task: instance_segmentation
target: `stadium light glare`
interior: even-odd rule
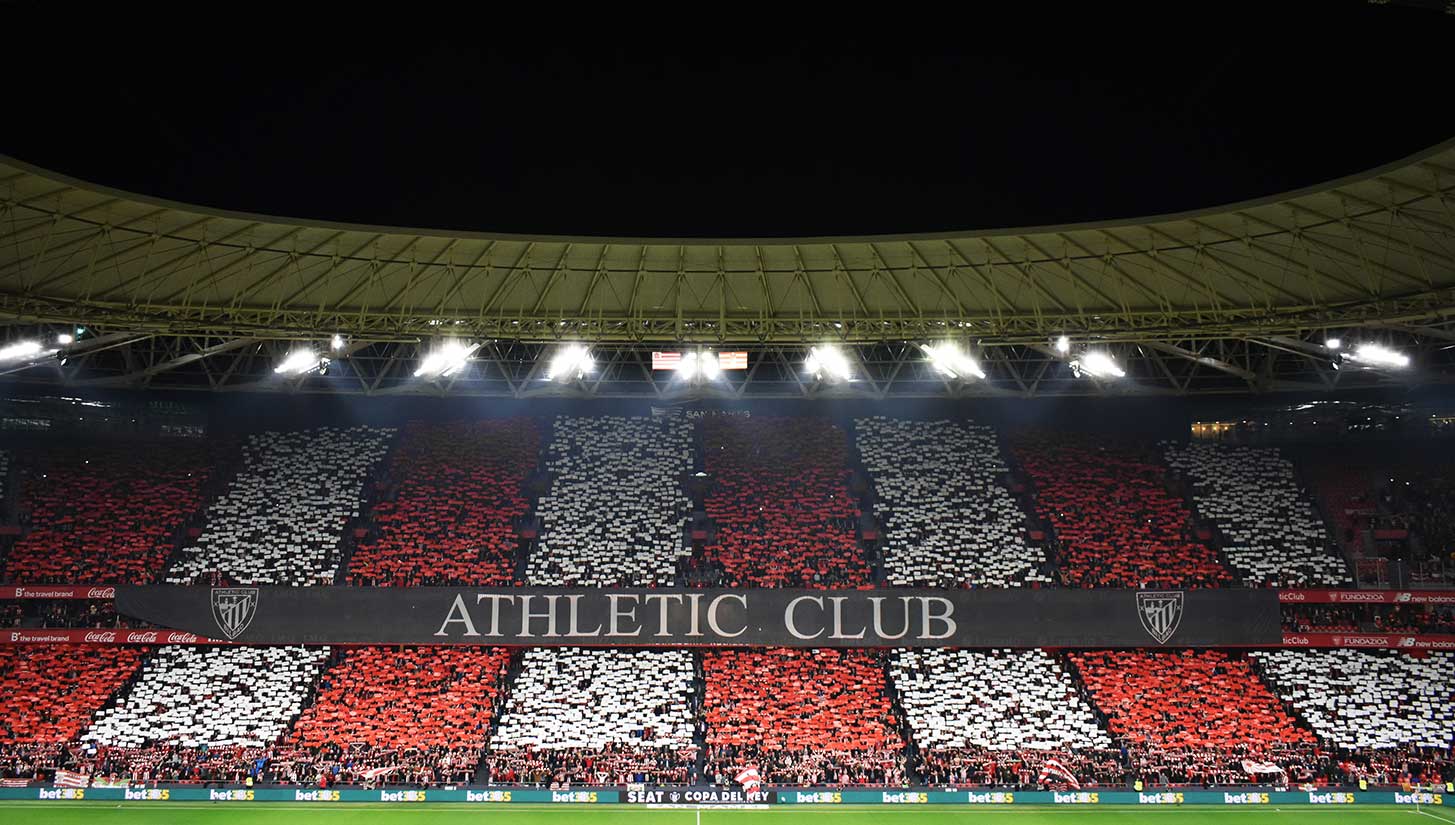
[[[1409,366],[1410,360],[1407,355],[1378,344],[1366,343],[1357,346],[1353,352],[1344,354],[1345,359],[1368,366],[1401,369]]]
[[[1121,378],[1125,376],[1125,371],[1110,356],[1103,352],[1093,350],[1084,352],[1078,360],[1072,362],[1073,371],[1097,378]]]
[[[546,379],[566,382],[579,379],[590,373],[594,368],[594,361],[586,347],[579,344],[570,344],[559,349],[552,358],[546,374]]]
[[[328,360],[319,356],[317,352],[310,348],[296,349],[288,355],[274,369],[275,374],[286,374],[301,375],[312,371],[322,366]]]
[[[953,379],[971,376],[983,379],[987,376],[976,359],[960,350],[953,342],[946,341],[930,345],[921,344],[920,348],[926,355],[932,367],[943,375]]]
[[[0,362],[21,360],[39,355],[44,351],[39,341],[27,340],[11,344],[0,349]]]
[[[805,360],[805,369],[816,378],[822,378],[825,374],[832,379],[845,381],[852,380],[852,369],[846,356],[837,347],[829,345],[811,347],[809,354]]]
[[[699,359],[699,369],[701,370],[703,377],[710,381],[715,381],[721,377],[721,368],[718,355],[710,351],[703,351]]]
[[[1069,354],[1071,346],[1070,340],[1068,336],[1062,335],[1055,340],[1055,347],[1058,352],[1063,355]]]
[[[62,333],[57,336],[56,341],[58,345],[65,346],[74,343],[74,335],[67,333]]]
[[[477,343],[470,344],[454,339],[443,340],[427,355],[422,359],[414,373],[414,377],[442,377],[452,375],[465,367],[471,355],[481,346]]]
[[[330,344],[332,351],[337,352],[343,349],[346,343],[344,337],[340,334],[337,333],[332,336]]]
[[[1340,350],[1342,346],[1342,340],[1337,337],[1330,337],[1325,340],[1324,345],[1327,349],[1334,351]]]

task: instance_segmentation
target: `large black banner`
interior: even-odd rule
[[[885,646],[1028,647],[1215,646],[1276,646],[1282,642],[1277,591],[1221,589],[1177,591],[1018,589],[956,591],[913,589],[835,590],[756,589],[738,590],[523,588],[197,587],[117,587],[116,608],[123,615],[213,638],[264,644],[492,644],[501,645],[878,647]]]

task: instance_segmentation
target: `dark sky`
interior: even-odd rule
[[[1106,2],[1020,5],[966,21],[925,21],[894,31],[867,17],[847,32],[761,34],[770,24],[727,32],[684,17],[677,32],[562,37],[547,21],[520,26],[420,12],[407,5],[365,6],[369,29],[303,18],[306,2],[277,8],[178,6],[143,23],[145,5],[79,11],[67,3],[0,5],[5,80],[0,95],[0,153],[126,190],[225,208],[310,218],[410,226],[585,235],[760,236],[879,233],[1003,227],[1136,216],[1212,205],[1284,191],[1371,168],[1454,136],[1455,16],[1418,8],[1343,0],[1130,4]]]

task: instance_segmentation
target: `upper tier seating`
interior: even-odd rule
[[[516,521],[527,513],[529,504],[520,488],[537,466],[540,436],[532,418],[509,418],[439,424],[411,423],[404,430],[389,463],[388,480],[396,488],[393,497],[376,505],[371,516],[378,533],[376,540],[359,543],[349,561],[349,581],[358,585],[400,585],[457,584],[483,586],[510,584],[514,578],[517,546]]]
[[[891,660],[891,676],[917,745],[922,749],[981,747],[994,750],[1110,748],[1111,739],[1097,721],[1094,712],[1078,692],[1072,678],[1050,655],[1040,650],[1006,650],[978,651],[935,648],[896,651]]]
[[[1455,742],[1455,653],[1438,652],[1420,660],[1403,653],[1383,651],[1323,650],[1318,651],[1273,650],[1253,652],[1281,699],[1290,702],[1319,735],[1336,746],[1386,748],[1409,745],[1447,749]]]
[[[1025,517],[998,478],[1008,472],[992,428],[951,420],[903,420],[878,416],[856,420],[856,439],[865,467],[872,477],[877,495],[876,511],[887,532],[885,563],[887,583],[898,586],[956,587],[966,585],[1000,587],[1020,586],[1028,582],[1050,582],[1045,551],[1025,544]]]
[[[358,426],[350,428],[323,428],[293,432],[268,432],[250,436],[244,450],[244,464],[223,494],[207,509],[207,524],[195,545],[185,547],[182,558],[167,572],[167,583],[193,585],[217,573],[233,583],[306,585],[332,583],[340,560],[340,544],[345,523],[359,515],[363,483],[387,451],[393,429]]]
[[[1084,446],[1066,436],[1028,435],[1015,439],[1013,450],[1017,460],[1035,482],[1038,514],[1053,525],[1061,546],[1060,573],[1068,587],[1196,587],[1225,585],[1232,580],[1213,549],[1190,539],[1191,516],[1181,499],[1167,491],[1165,468],[1132,447]]]
[[[112,707],[98,712],[94,725],[80,738],[103,745],[134,748],[155,743],[174,743],[189,747],[227,745],[269,745],[278,740],[304,703],[330,650],[325,647],[201,647],[167,646],[144,664],[139,678]]]
[[[853,528],[861,512],[857,501],[848,490],[847,443],[843,430],[823,418],[719,417],[703,420],[704,464],[714,484],[705,501],[706,512],[717,524],[717,544],[706,547],[706,555],[724,571],[722,584],[729,586],[773,587],[869,585],[872,574]]]
[[[1314,736],[1300,728],[1250,666],[1248,661],[1222,652],[1185,650],[1177,652],[1115,651],[1070,653],[1070,657],[1097,706],[1107,715],[1110,732],[1138,746],[1170,751],[1201,751],[1239,748],[1254,753],[1270,752],[1284,746],[1313,743]]]
[[[0,745],[71,742],[89,725],[93,716],[134,673],[148,649],[142,647],[107,647],[80,645],[49,647],[10,645],[0,647],[0,692],[5,698],[0,704]]]
[[[414,747],[483,748],[501,689],[501,678],[509,661],[509,652],[499,648],[432,646],[428,647],[360,647],[347,650],[341,662],[323,671],[315,700],[294,725],[288,740],[310,747],[362,743],[373,748],[402,749]]]
[[[865,650],[768,648],[753,650],[712,650],[704,653],[705,688],[703,710],[709,754],[708,777],[733,776],[738,768],[752,764],[768,783],[843,782],[850,784],[895,784],[903,781],[902,741],[888,695],[883,664],[878,653]]]
[[[1293,466],[1272,449],[1205,443],[1180,444],[1165,442],[1166,462],[1184,472],[1195,485],[1193,498],[1201,514],[1215,522],[1224,535],[1224,553],[1247,585],[1336,585],[1349,581],[1343,561],[1325,549],[1325,528],[1296,483]]]
[[[551,491],[538,499],[537,512],[544,522],[544,534],[528,561],[528,582],[537,585],[660,586],[673,584],[678,559],[689,554],[684,531],[691,503],[681,488],[681,478],[693,468],[691,424],[683,421],[641,417],[559,417],[555,420],[547,455],[547,467],[553,476]]]
[[[697,703],[692,652],[685,650],[625,650],[574,648],[538,648],[525,651],[520,673],[513,682],[487,757],[491,775],[502,782],[513,776],[518,781],[567,781],[575,784],[625,781],[685,783],[695,755],[693,718]]]
[[[25,583],[154,583],[174,546],[174,537],[181,524],[202,507],[202,489],[217,458],[217,451],[195,443],[141,442],[63,447],[47,444],[22,486],[22,519],[28,518],[31,531],[17,542],[6,560],[4,580]]]

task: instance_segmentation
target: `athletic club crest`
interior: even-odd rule
[[[1176,631],[1183,614],[1184,604],[1184,591],[1143,591],[1136,594],[1136,603],[1138,610],[1138,616],[1144,629],[1160,644],[1165,644]]]
[[[218,627],[229,640],[234,639],[247,629],[254,617],[257,609],[259,589],[255,587],[211,588],[211,609]]]

